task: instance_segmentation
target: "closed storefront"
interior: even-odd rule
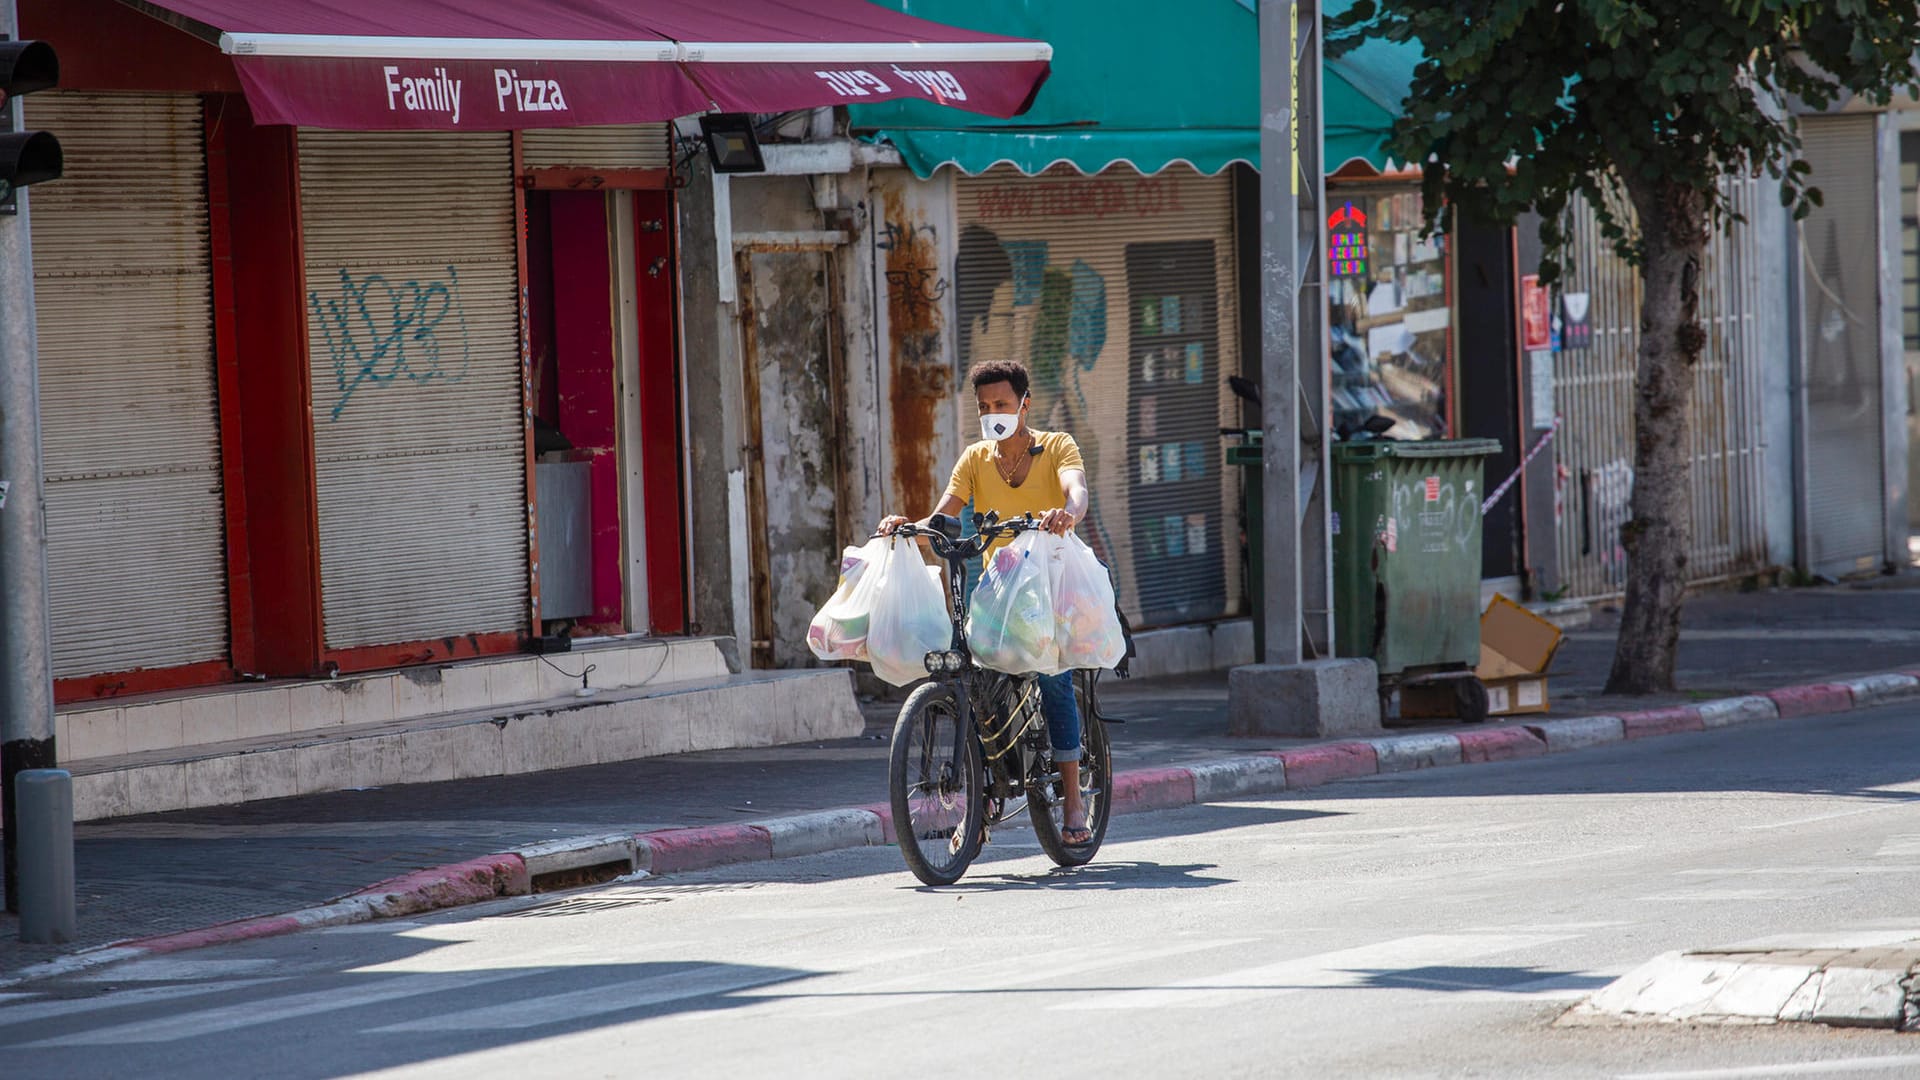
[[[59,678],[226,661],[229,653],[226,556],[202,103],[192,94],[48,93],[30,99],[32,124],[59,133],[67,159],[65,179],[33,189],[31,215],[39,346],[54,674]]]
[[[1032,427],[1073,433],[1087,461],[1093,508],[1081,532],[1118,574],[1122,605],[1138,626],[1156,626],[1213,619],[1239,610],[1242,594],[1237,520],[1238,479],[1224,473],[1219,430],[1228,405],[1224,379],[1239,370],[1233,203],[1228,175],[1204,176],[1182,163],[1145,177],[1123,163],[1089,177],[1062,165],[1030,177],[1006,166],[954,180],[956,235],[954,335],[961,370],[985,359],[1011,357],[1025,362],[1033,374]]]
[[[603,170],[649,170],[670,168],[671,162],[671,143],[667,124],[632,124],[549,129],[529,129],[523,133],[522,162],[526,169],[557,168],[585,168]]]
[[[345,133],[302,129],[299,148],[325,644],[330,650],[526,629],[529,622],[528,512],[511,144],[508,133]]]

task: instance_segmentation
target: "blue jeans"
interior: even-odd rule
[[[1073,684],[1073,672],[1069,671],[1053,676],[1037,676],[1036,680],[1041,694],[1042,712],[1046,720],[1056,762],[1079,761],[1082,755],[1081,721]]]

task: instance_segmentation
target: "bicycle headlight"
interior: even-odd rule
[[[958,651],[949,651],[944,656],[944,670],[949,673],[958,673],[964,669],[966,662],[966,658],[964,654]]]
[[[945,670],[945,658],[948,654],[938,651],[932,651],[925,654],[923,664],[927,672],[931,674],[937,674]]]

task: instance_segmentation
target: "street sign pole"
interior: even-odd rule
[[[18,912],[21,867],[17,864],[20,820],[16,810],[16,777],[23,770],[53,769],[57,764],[55,738],[37,366],[37,344],[29,222],[29,191],[20,189],[16,216],[0,216],[0,479],[6,486],[0,507],[0,812],[4,812],[4,881],[8,911]],[[10,39],[19,37],[14,0],[0,0],[0,32]],[[13,102],[13,131],[24,130],[24,102]]]

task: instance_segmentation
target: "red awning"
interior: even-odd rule
[[[931,23],[856,0],[125,0],[135,8],[216,44],[232,59],[257,122],[349,129],[493,130],[655,121],[710,111],[769,113],[827,105],[916,97],[1002,118],[1025,111],[1049,71],[1050,45]]]

